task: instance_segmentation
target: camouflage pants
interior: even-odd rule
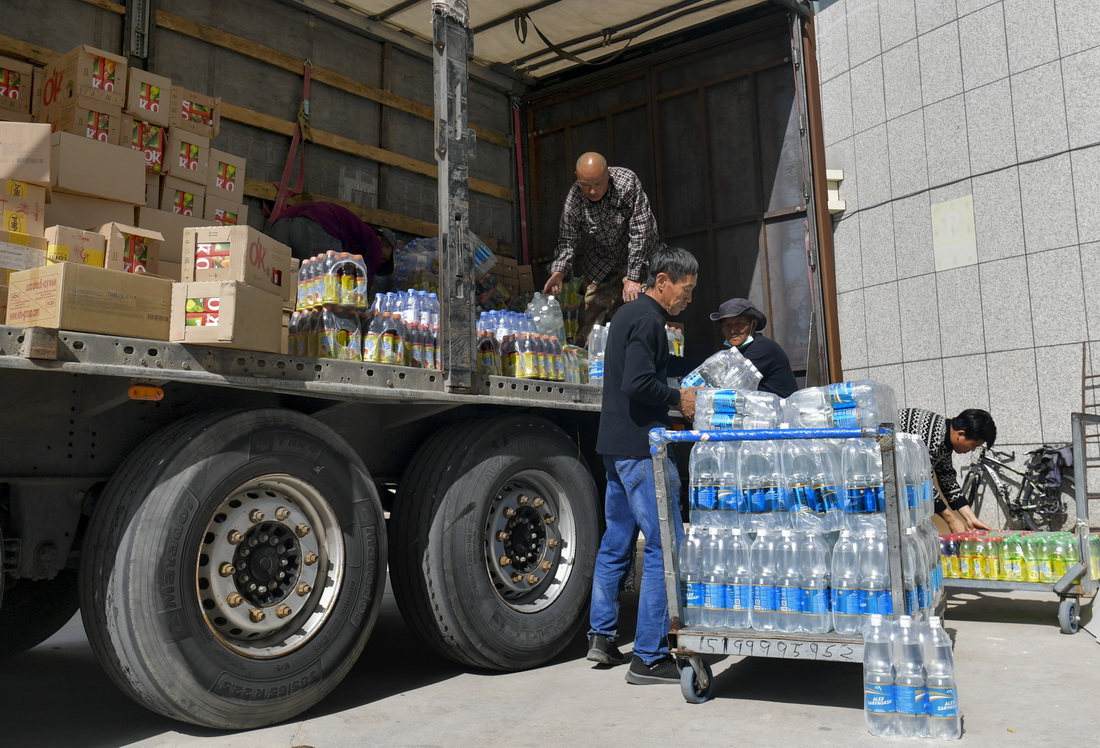
[[[592,327],[596,324],[606,325],[623,302],[622,296],[624,275],[615,274],[600,282],[589,284],[586,289],[583,308],[580,313],[576,338],[576,345],[583,347],[587,345],[587,339]]]

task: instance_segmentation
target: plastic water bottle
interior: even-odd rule
[[[749,519],[752,529],[766,527],[777,530],[789,526],[789,517],[786,511],[786,489],[783,478],[778,450],[775,443],[770,441],[746,441],[741,446],[739,453],[739,465],[738,478],[746,507],[751,514]],[[741,528],[746,529],[743,521]]]
[[[890,632],[882,616],[872,614],[863,629],[864,645],[864,672],[865,716],[869,733],[878,736],[893,736],[897,734],[897,722],[891,640]]]
[[[832,628],[830,615],[829,596],[830,579],[828,561],[828,549],[820,533],[812,530],[800,536],[803,574],[803,613],[801,621],[801,630],[810,633],[826,633]]]
[[[904,603],[904,610],[907,616],[917,616],[922,608],[922,600],[917,579],[917,569],[919,562],[916,548],[915,528],[907,528],[902,540],[903,572],[903,585],[905,598]]]
[[[814,454],[809,447],[809,442],[797,440],[778,441],[785,484],[788,509],[791,514],[792,526],[797,529],[823,528],[825,478]]]
[[[750,629],[750,612],[752,605],[752,581],[750,569],[750,549],[740,529],[736,528],[730,531],[726,546],[726,589],[727,625],[733,629]]]
[[[681,543],[678,554],[681,595],[683,602],[683,623],[685,627],[697,627],[702,623],[704,596],[704,586],[702,570],[701,538],[696,528],[691,527]]]
[[[872,527],[867,527],[859,551],[860,569],[860,595],[865,604],[865,612],[869,615],[891,615],[893,611],[893,603],[890,589],[890,579],[887,554],[886,534]]]
[[[738,444],[733,442],[717,442],[713,445],[718,458],[718,474],[716,503],[718,520],[720,525],[727,528],[740,528],[740,516],[746,511],[742,499],[742,494],[739,488],[737,471],[738,459]]]
[[[881,512],[885,512],[885,499],[881,459],[875,439],[851,439],[846,441],[842,459],[845,487],[844,510],[848,515]]]
[[[784,420],[796,428],[829,428],[833,427],[832,418],[832,410],[825,388],[814,387],[796,391],[783,401]]]
[[[726,549],[722,531],[716,527],[711,527],[702,542],[701,551],[704,594],[701,628],[720,629],[727,626],[726,581]]]
[[[823,531],[830,532],[840,530],[844,525],[845,516],[842,508],[843,490],[843,477],[841,457],[841,450],[837,443],[831,440],[815,439],[808,442],[810,450],[814,457],[817,468],[820,472],[821,485],[820,489],[823,512],[821,516]]]
[[[682,380],[681,387],[704,386],[733,389],[756,390],[762,376],[755,366],[734,347],[720,351],[712,355],[701,365]]]
[[[803,599],[803,586],[804,578],[799,547],[792,530],[785,529],[780,531],[780,538],[776,546],[775,554],[778,577],[776,582],[777,594],[776,630],[786,632],[797,632],[801,630],[802,616],[804,610]]]
[[[927,731],[928,737],[944,740],[954,740],[961,737],[961,719],[954,670],[952,647],[951,640],[943,628],[941,618],[933,616],[929,620],[928,635],[925,640],[923,650],[926,674],[928,724]]]
[[[753,629],[759,631],[774,631],[777,627],[777,592],[776,588],[777,576],[775,565],[775,541],[765,526],[758,531],[757,537],[750,548],[750,566],[752,585],[752,608],[750,620]]]
[[[854,634],[860,631],[863,606],[861,601],[860,578],[859,542],[849,529],[842,529],[833,550],[831,568],[832,601],[832,624],[835,631],[842,634]]]
[[[692,448],[689,463],[689,472],[691,487],[689,518],[692,525],[702,527],[719,527],[719,520],[717,515],[718,503],[717,495],[720,470],[718,455],[716,448],[717,443],[697,442]]]
[[[898,621],[898,626],[895,638],[896,663],[895,670],[895,707],[897,715],[897,734],[902,737],[920,738],[927,737],[928,721],[926,711],[927,699],[921,642],[912,618],[908,616],[901,616]]]

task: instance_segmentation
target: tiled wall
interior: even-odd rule
[[[840,194],[848,208],[834,224],[843,364],[847,378],[871,377],[892,384],[900,402],[951,415],[966,407],[987,407],[997,418],[1001,445],[1021,451],[1038,442],[1068,442],[1070,412],[1082,409],[1082,343],[1088,371],[1100,372],[1100,3],[1096,0],[838,0],[818,3],[817,28],[827,165],[845,172]],[[978,263],[937,272],[933,256],[931,205],[972,194]]]

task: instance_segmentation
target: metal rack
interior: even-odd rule
[[[711,664],[730,656],[743,656],[862,663],[864,641],[860,635],[765,632],[744,629],[720,631],[687,628],[683,626],[683,612],[679,591],[679,566],[671,522],[681,520],[677,497],[669,496],[666,477],[667,448],[670,443],[700,442],[871,438],[877,441],[881,452],[886,508],[888,561],[895,619],[903,607],[904,591],[902,550],[902,514],[898,500],[896,455],[893,424],[884,424],[878,428],[854,429],[803,429],[710,431],[653,429],[649,436],[651,457],[653,461],[664,565],[664,577],[671,621],[670,652],[681,664],[681,690],[688,703],[702,703],[709,699],[713,682]]]
[[[945,579],[944,585],[947,590],[966,590],[1003,592],[1020,590],[1046,592],[1052,591],[1059,596],[1058,620],[1061,632],[1074,635],[1079,629],[1080,617],[1080,598],[1085,597],[1094,598],[1100,583],[1091,573],[1091,555],[1088,543],[1089,531],[1088,511],[1087,466],[1085,447],[1085,424],[1100,424],[1100,415],[1073,412],[1071,416],[1072,439],[1074,458],[1074,485],[1076,516],[1075,530],[1077,535],[1078,561],[1066,570],[1062,578],[1053,583],[987,580],[954,578]]]

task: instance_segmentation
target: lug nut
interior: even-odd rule
[[[556,538],[552,538],[547,540],[547,546],[550,548],[556,548],[560,545],[560,541]]]
[[[556,520],[556,516],[552,515],[547,515],[544,519],[545,524],[553,524]]]
[[[522,575],[517,573],[512,575],[511,580],[514,583],[519,583],[522,581],[523,577]]]
[[[277,616],[281,619],[287,617],[292,613],[292,609],[288,605],[283,604],[278,607],[276,611]]]
[[[280,521],[287,519],[290,515],[290,510],[284,507],[279,507],[275,513],[275,518]]]
[[[312,587],[308,584],[304,583],[300,583],[297,588],[297,594],[300,596],[306,596],[312,591]]]
[[[552,563],[548,561],[544,561],[540,564],[540,568],[544,571],[550,571],[552,567]]]
[[[318,561],[318,557],[316,553],[312,552],[307,552],[304,557],[304,563],[307,565],[312,565]]]
[[[238,545],[244,540],[244,536],[240,531],[234,530],[229,533],[227,538],[229,543],[233,545]]]
[[[309,526],[305,524],[298,524],[295,529],[295,532],[299,538],[304,537],[309,534],[310,530]]]
[[[528,575],[526,580],[528,584],[533,585],[537,584],[541,580],[538,576],[534,574]]]
[[[530,500],[529,496],[524,495],[520,495],[517,500],[517,502],[520,506],[528,504]]]
[[[507,566],[511,564],[511,559],[507,556],[503,555],[499,557],[498,561],[501,566]]]
[[[228,604],[232,607],[237,607],[243,603],[244,599],[240,594],[236,592],[232,592],[227,596],[226,600]]]
[[[250,619],[253,623],[260,623],[267,617],[263,610],[255,608],[250,611],[249,615]]]
[[[220,565],[219,570],[220,575],[224,577],[228,577],[233,575],[235,571],[235,568],[232,563],[227,562]]]
[[[497,540],[502,542],[508,539],[510,535],[507,531],[501,531],[497,533],[496,538]]]
[[[262,522],[265,517],[264,513],[257,509],[250,511],[249,517],[250,521],[254,524]]]
[[[536,497],[533,502],[533,506],[536,508],[542,507],[546,502],[540,497]]]
[[[514,517],[516,514],[516,510],[512,507],[508,507],[504,509],[503,513],[505,517],[510,518]]]

